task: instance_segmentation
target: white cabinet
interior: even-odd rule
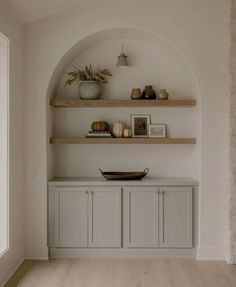
[[[144,254],[150,254],[148,249],[156,250],[161,249],[183,249],[192,248],[193,227],[193,204],[192,200],[193,186],[154,186],[149,185],[145,186],[124,186],[120,185],[114,186],[75,186],[54,186],[49,186],[48,201],[48,244],[51,250],[57,254],[62,250],[63,254],[70,250],[79,250],[85,248],[80,252],[85,255],[97,254],[99,248],[107,249],[107,252],[111,252],[111,248],[123,254],[124,249],[132,255],[136,254],[139,250],[143,250]]]
[[[95,187],[91,188],[81,187],[51,187],[49,191],[49,247],[72,248],[93,247],[110,248],[121,247],[121,187]]]
[[[125,214],[124,219],[124,238],[125,246],[129,248],[192,248],[192,187],[176,187],[130,187],[125,189],[124,204],[124,210]]]
[[[93,187],[90,192],[89,207],[89,247],[104,247],[110,248],[121,247],[121,188],[117,187]]]
[[[142,248],[153,248],[158,247],[158,187],[136,187],[130,187],[125,189],[124,202],[124,208],[125,214],[124,219],[125,233],[124,231],[125,247]]]
[[[57,187],[50,192],[49,193],[49,245],[56,247],[87,247],[87,232],[88,228],[87,219],[88,194],[86,189],[81,187]]]
[[[167,248],[188,248],[192,247],[192,187],[160,187],[159,192],[160,221],[159,222],[159,241],[160,247]]]

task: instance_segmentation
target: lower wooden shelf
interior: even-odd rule
[[[50,143],[53,144],[196,144],[196,138],[90,138],[80,137],[76,138],[64,137],[63,138],[59,137],[54,137],[50,139]]]

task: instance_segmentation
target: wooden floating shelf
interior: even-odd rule
[[[159,107],[163,106],[170,107],[191,107],[196,106],[197,103],[195,99],[181,99],[159,100],[131,100],[123,99],[91,100],[69,99],[56,99],[56,98],[50,100],[50,105],[57,108],[62,108],[85,107]]]
[[[196,144],[196,138],[87,138],[83,137],[77,138],[60,138],[54,137],[50,139],[50,143],[53,144]]]

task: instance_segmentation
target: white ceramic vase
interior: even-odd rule
[[[98,99],[100,95],[101,91],[101,88],[99,82],[93,81],[81,81],[78,87],[79,95],[81,99],[85,99],[87,100],[94,99]]]
[[[113,129],[113,135],[118,138],[121,138],[123,136],[124,128],[124,124],[120,122],[116,122],[115,124],[114,122]]]

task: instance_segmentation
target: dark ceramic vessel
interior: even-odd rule
[[[142,99],[152,100],[156,99],[156,93],[154,89],[153,89],[151,85],[147,85],[149,86],[145,86],[145,89],[142,93]]]

